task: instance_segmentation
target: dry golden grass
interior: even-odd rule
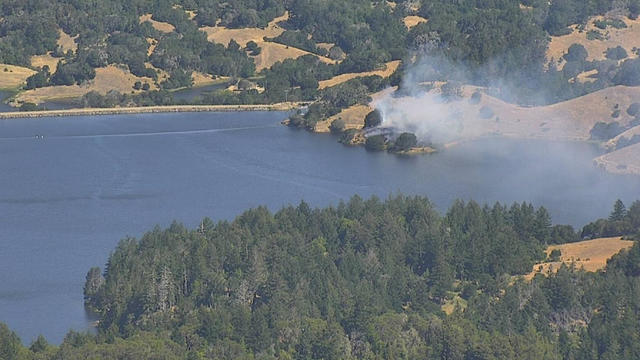
[[[401,62],[400,60],[397,60],[386,63],[384,69],[367,72],[357,73],[348,73],[339,75],[327,80],[319,81],[319,89],[322,89],[340,84],[352,79],[359,77],[371,76],[376,75],[386,78],[393,74],[399,66]]]
[[[148,68],[153,69],[155,70],[157,74],[157,78],[159,83],[169,78],[169,73],[162,69],[157,68],[153,66],[150,62],[145,62],[145,67]]]
[[[588,52],[588,60],[600,60],[605,59],[604,53],[608,48],[612,48],[618,46],[625,48],[630,57],[635,57],[631,50],[635,47],[640,47],[640,19],[635,20],[631,20],[625,17],[623,20],[626,24],[628,28],[618,29],[608,26],[606,30],[597,29],[593,24],[595,20],[601,20],[605,17],[600,16],[590,19],[584,31],[579,33],[576,25],[572,25],[573,33],[562,36],[552,36],[547,52],[547,59],[553,59],[558,60],[565,54],[570,46],[575,43],[583,45]],[[588,40],[586,36],[588,30],[596,30],[606,35],[605,40]],[[561,63],[560,68],[564,65]]]
[[[640,135],[640,125],[637,125],[627,130],[613,138],[605,143],[605,147],[608,149],[613,150],[615,149],[619,141],[623,138],[629,139],[633,137],[635,135]]]
[[[457,307],[458,308],[462,310],[466,309],[467,305],[467,302],[459,296],[457,295],[452,298],[452,299],[445,302],[446,303],[441,306],[442,311],[449,315],[453,314]]]
[[[192,20],[196,15],[197,14],[195,11],[189,10],[184,10],[184,8],[180,5],[173,5],[172,8],[175,9],[183,9],[189,18],[190,19]]]
[[[329,128],[332,122],[338,119],[345,121],[345,129],[361,129],[364,124],[364,119],[367,114],[373,110],[369,105],[356,105],[343,110],[339,113],[323,121],[318,122],[313,131],[320,133],[326,133],[330,132]]]
[[[62,49],[65,53],[69,50],[76,52],[78,46],[75,40],[78,36],[72,37],[67,34],[60,29],[59,32],[60,36],[58,40],[57,39],[57,43]]]
[[[189,19],[193,20],[197,14],[195,11],[189,10],[185,10],[185,11],[187,14],[189,18]]]
[[[127,71],[115,66],[111,65],[107,67],[96,69],[96,78],[82,85],[60,86],[54,86],[30,90],[20,93],[16,98],[17,101],[40,103],[47,100],[73,98],[78,98],[91,91],[95,91],[104,94],[111,90],[115,90],[124,93],[129,93],[133,90],[133,86],[136,81],[146,82],[150,84],[152,89],[156,89],[152,79],[137,77]]]
[[[590,139],[590,131],[597,122],[611,122],[615,120],[623,125],[628,125],[632,119],[625,111],[621,111],[620,116],[614,120],[611,115],[614,110],[614,104],[619,104],[620,109],[625,109],[640,97],[640,87],[617,86],[608,88],[577,98],[547,106],[525,107],[509,103],[483,93],[480,103],[471,106],[466,98],[461,100],[441,105],[439,111],[446,113],[459,115],[462,126],[461,130],[452,141],[467,140],[485,136],[497,135],[515,138],[533,138],[555,140],[578,140],[582,141]],[[400,110],[404,107],[410,106],[414,107],[421,106],[423,100],[410,98],[387,99],[390,106]],[[493,110],[494,116],[486,119],[479,116],[479,110],[485,106]],[[464,87],[464,96],[468,97],[477,89],[473,87]]]
[[[280,22],[285,21],[289,19],[288,11],[285,14],[271,21],[265,29],[259,28],[229,29],[219,26],[211,27],[202,27],[201,30],[205,32],[209,41],[227,45],[232,39],[243,47],[250,41],[256,42],[261,49],[261,53],[257,56],[253,57],[258,71],[270,67],[274,64],[290,58],[294,59],[304,55],[310,54],[316,56],[322,61],[328,63],[335,63],[332,59],[316,55],[298,48],[293,47],[271,42],[265,42],[264,37],[270,38],[277,37],[285,31],[277,24]]]
[[[56,72],[58,64],[61,59],[53,57],[50,53],[45,54],[32,56],[30,60],[32,67],[37,68],[41,68],[46,65],[49,66],[51,73]],[[78,36],[72,37],[65,33],[60,29],[59,32],[60,37],[57,41],[57,45],[61,47],[64,52],[66,52],[70,50],[75,52],[78,46],[75,40]]]
[[[287,11],[285,14],[272,20],[265,29],[257,28],[229,29],[220,26],[208,27],[201,27],[200,29],[206,33],[208,40],[214,42],[222,44],[226,46],[232,39],[244,47],[250,41],[254,41],[261,46],[263,46],[259,43],[264,42],[264,37],[277,37],[285,30],[278,25],[279,22],[289,20],[289,15]]]
[[[406,16],[403,20],[406,27],[410,29],[418,24],[427,22],[429,20],[419,16],[412,15],[410,16]]]
[[[270,67],[277,62],[281,62],[287,59],[295,59],[302,56],[311,54],[315,56],[323,62],[328,63],[335,63],[335,61],[329,58],[321,56],[293,47],[271,42],[261,42],[257,44],[262,48],[261,53],[257,56],[253,57],[257,71],[259,71]]]
[[[328,51],[334,46],[336,45],[332,43],[316,43],[316,45],[318,48],[322,48]]]
[[[624,240],[620,237],[609,237],[558,245],[549,246],[545,251],[548,256],[552,251],[557,249],[561,251],[560,262],[554,262],[542,263],[534,265],[533,271],[524,277],[530,279],[537,273],[547,274],[549,271],[556,272],[562,264],[570,265],[574,264],[577,269],[582,269],[593,272],[605,268],[607,260],[624,249],[630,248],[634,242],[628,240]]]
[[[211,75],[198,72],[193,72],[192,76],[193,82],[193,86],[195,87],[199,87],[209,85],[214,83],[218,81],[219,80],[214,79]]]
[[[152,38],[146,38],[146,40],[149,45],[148,52],[147,50],[147,55],[150,56],[152,55],[154,51],[157,46],[157,40],[156,40]]]
[[[30,60],[31,60],[31,66],[35,68],[41,68],[46,65],[49,66],[51,74],[57,70],[58,62],[62,59],[58,58],[55,58],[49,54],[41,55],[32,56]]]
[[[391,89],[378,92],[371,95],[372,101],[369,105],[355,105],[345,109],[339,113],[323,121],[316,123],[314,130],[314,132],[321,133],[326,133],[330,132],[329,127],[334,120],[341,119],[345,122],[345,129],[362,129],[364,125],[364,119],[368,113],[375,109],[376,102],[390,92],[393,89]]]
[[[164,22],[160,22],[152,19],[152,14],[144,14],[146,15],[141,15],[139,18],[140,23],[142,23],[146,21],[149,21],[153,27],[157,30],[161,32],[168,33],[175,31],[175,27],[171,24]]]
[[[594,69],[593,70],[587,71],[581,73],[576,77],[579,82],[583,83],[590,82],[594,82],[597,80],[594,76],[598,74],[598,70]]]
[[[479,103],[473,105],[468,102],[468,98],[473,92],[481,89],[465,85],[463,89],[463,100],[434,105],[434,112],[451,121],[451,126],[460,129],[457,133],[451,134],[444,147],[454,146],[462,142],[489,136],[500,136],[524,139],[528,138],[535,139],[583,141],[589,140],[591,136],[590,131],[597,122],[617,122],[626,127],[634,119],[625,112],[630,104],[640,99],[640,87],[617,86],[608,88],[577,98],[547,106],[525,107],[509,103],[483,93]],[[640,146],[633,146],[610,153],[594,159],[595,164],[610,172],[640,174]],[[415,121],[423,121],[422,117],[414,112],[403,112],[404,108],[422,108],[426,100],[421,98],[394,98],[388,97],[384,100],[387,108],[398,109],[393,113],[386,116],[416,116]],[[490,108],[494,115],[488,119],[479,116],[480,109],[484,107]],[[618,118],[612,118],[616,103],[621,111]],[[434,84],[436,89],[431,91],[437,92],[438,84]],[[634,134],[640,129],[633,129]],[[630,131],[626,136],[633,135]]]
[[[640,144],[634,144],[601,156],[594,159],[594,163],[598,166],[611,173],[640,175]]]
[[[33,70],[23,67],[16,66],[12,65],[0,64],[0,89],[12,89],[16,88],[20,86],[25,82],[27,78],[35,73]]]

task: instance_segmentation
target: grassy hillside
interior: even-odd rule
[[[23,67],[5,64],[0,64],[0,89],[14,89],[24,84],[27,78],[35,73],[35,71],[31,69]]]
[[[529,279],[538,273],[546,275],[557,271],[563,264],[587,271],[594,272],[605,268],[608,260],[621,251],[629,248],[634,245],[634,241],[624,240],[620,237],[609,237],[564,244],[548,246],[545,252],[549,258],[553,251],[560,251],[560,255],[557,261],[542,262],[534,265],[531,273],[525,276]]]

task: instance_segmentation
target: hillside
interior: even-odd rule
[[[252,56],[256,65],[256,70],[260,70],[267,69],[277,62],[280,62],[286,59],[295,59],[301,56],[311,54],[318,57],[321,61],[333,64],[335,61],[326,57],[316,55],[301,49],[273,42],[266,41],[265,38],[274,38],[282,34],[285,30],[277,24],[285,22],[289,19],[289,13],[285,11],[285,14],[272,20],[266,28],[253,28],[231,29],[222,26],[206,27],[200,29],[205,32],[209,41],[222,44],[226,46],[232,40],[244,47],[250,41],[255,42],[262,49],[259,55]]]
[[[23,91],[16,96],[15,100],[19,102],[30,102],[38,104],[47,100],[60,99],[79,98],[91,91],[96,91],[102,94],[115,90],[124,93],[130,93],[134,91],[133,86],[136,81],[140,81],[144,83],[149,83],[151,87],[156,87],[152,79],[134,76],[128,71],[116,66],[111,65],[104,68],[100,68],[96,69],[96,75],[95,79],[81,85],[59,86],[52,86],[30,90]]]
[[[35,71],[31,69],[23,67],[12,65],[4,64],[0,64],[0,89],[14,89],[24,84],[27,78],[35,73]]]
[[[609,26],[604,29],[599,28],[595,26],[595,22],[610,19],[602,16],[598,16],[590,19],[584,29],[577,25],[571,25],[571,34],[560,36],[552,36],[547,51],[547,60],[553,59],[560,62],[560,68],[565,64],[562,58],[572,44],[579,44],[584,46],[588,53],[587,60],[604,60],[606,49],[619,46],[623,47],[631,58],[639,56],[634,50],[640,47],[640,19],[632,20],[626,17],[617,18],[626,25],[626,28],[616,28]],[[589,39],[589,32],[600,34],[601,38]]]
[[[566,101],[546,106],[526,107],[511,104],[489,95],[480,89],[480,100],[474,104],[470,98],[477,88],[465,86],[462,99],[445,102],[439,101],[439,88],[415,97],[388,97],[380,102],[379,106],[385,114],[385,124],[391,125],[409,122],[421,128],[423,124],[425,132],[441,129],[445,136],[442,140],[450,142],[492,135],[497,135],[520,138],[534,138],[560,140],[589,140],[592,127],[598,122],[610,123],[616,121],[623,125],[629,124],[633,118],[622,111],[618,118],[611,117],[617,103],[622,110],[640,98],[640,87],[616,86],[597,91],[587,95]],[[430,108],[427,114],[416,110],[421,108]]]
[[[320,81],[319,84],[318,89],[322,89],[338,85],[347,81],[358,77],[373,76],[379,76],[383,78],[386,78],[392,75],[397,69],[401,63],[399,59],[385,64],[383,69],[366,72],[354,73],[347,73],[338,75],[330,79]]]
[[[640,175],[640,144],[635,144],[603,155],[594,159],[594,164],[611,173],[624,174],[631,174]]]
[[[564,244],[548,246],[545,252],[548,256],[555,250],[559,250],[561,254],[558,261],[538,263],[534,265],[533,271],[525,277],[529,279],[539,273],[547,275],[551,272],[557,272],[562,264],[569,266],[573,265],[578,269],[583,269],[586,271],[594,272],[606,268],[607,260],[624,249],[630,248],[634,243],[634,241],[624,240],[620,237],[609,237]]]
[[[160,32],[165,33],[170,33],[174,31],[175,31],[175,26],[169,23],[165,22],[163,22],[152,19],[153,14],[144,14],[139,17],[139,19],[140,23],[149,22],[152,26],[152,27]]]
[[[350,129],[355,129],[359,130],[363,128],[366,115],[375,109],[375,103],[382,98],[389,95],[394,89],[387,89],[370,95],[372,100],[368,105],[357,104],[342,110],[337,114],[333,115],[326,119],[317,123],[316,124],[313,130],[317,133],[326,133],[330,132],[330,126],[333,121],[340,119],[345,122],[345,130]]]

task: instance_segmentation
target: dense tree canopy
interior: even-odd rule
[[[611,67],[609,62],[586,62],[586,51],[573,45],[565,58],[569,62],[561,72],[544,62],[549,33],[555,35],[565,32],[569,24],[583,23],[591,16],[615,10],[620,14],[634,15],[640,7],[640,0],[626,2],[565,0],[557,1],[526,0],[522,4],[508,0],[420,1],[399,1],[395,2],[360,0],[349,1],[215,0],[112,0],[90,3],[67,0],[8,0],[0,4],[0,63],[30,66],[30,56],[49,53],[60,59],[61,64],[50,74],[39,72],[30,79],[26,88],[83,83],[94,78],[96,68],[112,64],[125,66],[135,75],[150,78],[166,90],[191,85],[191,74],[196,71],[212,75],[247,78],[256,75],[254,59],[263,50],[251,41],[244,50],[233,40],[229,46],[210,43],[200,27],[217,25],[231,28],[264,27],[273,19],[288,12],[289,20],[280,24],[285,30],[280,36],[267,39],[341,61],[333,66],[314,60],[288,60],[259,74],[267,94],[254,93],[249,89],[236,93],[219,93],[199,100],[210,103],[239,104],[283,101],[290,94],[292,100],[315,100],[321,96],[317,88],[317,82],[342,73],[374,70],[391,60],[403,60],[407,69],[417,53],[447,60],[439,64],[435,80],[460,80],[485,85],[498,79],[515,88],[501,95],[509,100],[526,102],[533,98],[546,102],[564,100],[614,84],[635,85],[638,61],[628,60],[616,71],[599,71],[597,81],[585,83],[570,80],[583,71]],[[60,30],[75,38],[79,50],[63,52],[56,42]],[[150,13],[153,20],[169,23],[175,30],[167,32],[158,31],[148,22],[140,23],[139,17]],[[422,15],[430,20],[408,30],[402,21],[406,15]],[[127,99],[129,104],[147,105],[152,97]],[[622,26],[620,21],[598,21],[600,27]],[[614,47],[608,55],[619,60],[624,54]],[[158,79],[158,70],[169,75],[169,79]],[[545,88],[546,97],[530,95]],[[148,54],[152,43],[155,51]],[[393,79],[394,86],[401,81]]]
[[[176,223],[165,229],[156,228],[139,239],[124,238],[110,257],[103,274],[96,267],[89,270],[85,287],[86,305],[98,311],[101,317],[98,335],[70,332],[59,348],[38,337],[27,349],[8,328],[0,323],[0,356],[4,359],[66,359],[105,358],[213,359],[220,358],[253,359],[597,359],[637,358],[640,354],[638,317],[640,298],[635,295],[640,285],[640,245],[612,257],[605,272],[589,273],[564,265],[555,273],[537,275],[529,281],[516,276],[530,272],[534,263],[544,260],[543,246],[563,241],[557,234],[576,234],[569,226],[553,226],[545,209],[526,204],[482,206],[474,202],[456,201],[443,216],[425,198],[397,196],[386,200],[354,198],[333,208],[312,209],[305,203],[272,213],[264,208],[251,209],[230,222],[215,223],[205,218],[195,231]],[[620,234],[640,236],[638,201],[627,209],[620,200],[615,206],[610,219],[596,222],[628,222]],[[454,308],[447,316],[440,307],[445,304]]]

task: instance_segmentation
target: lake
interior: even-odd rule
[[[428,196],[443,212],[456,197],[490,203],[526,200],[547,207],[555,222],[581,226],[591,220],[608,215],[614,201],[619,197],[627,202],[640,198],[640,177],[613,176],[593,167],[591,160],[600,151],[593,144],[489,139],[465,144],[434,155],[403,157],[339,145],[334,136],[312,134],[279,125],[287,114],[279,112],[184,113],[0,120],[0,321],[7,323],[28,344],[40,333],[53,343],[59,343],[69,329],[85,330],[92,318],[84,312],[82,289],[87,270],[92,266],[103,265],[119,240],[127,235],[139,236],[157,224],[167,227],[174,218],[194,228],[204,216],[216,219],[231,219],[247,208],[265,205],[274,210],[303,199],[315,206],[333,205],[353,195],[385,197],[398,192]]]

